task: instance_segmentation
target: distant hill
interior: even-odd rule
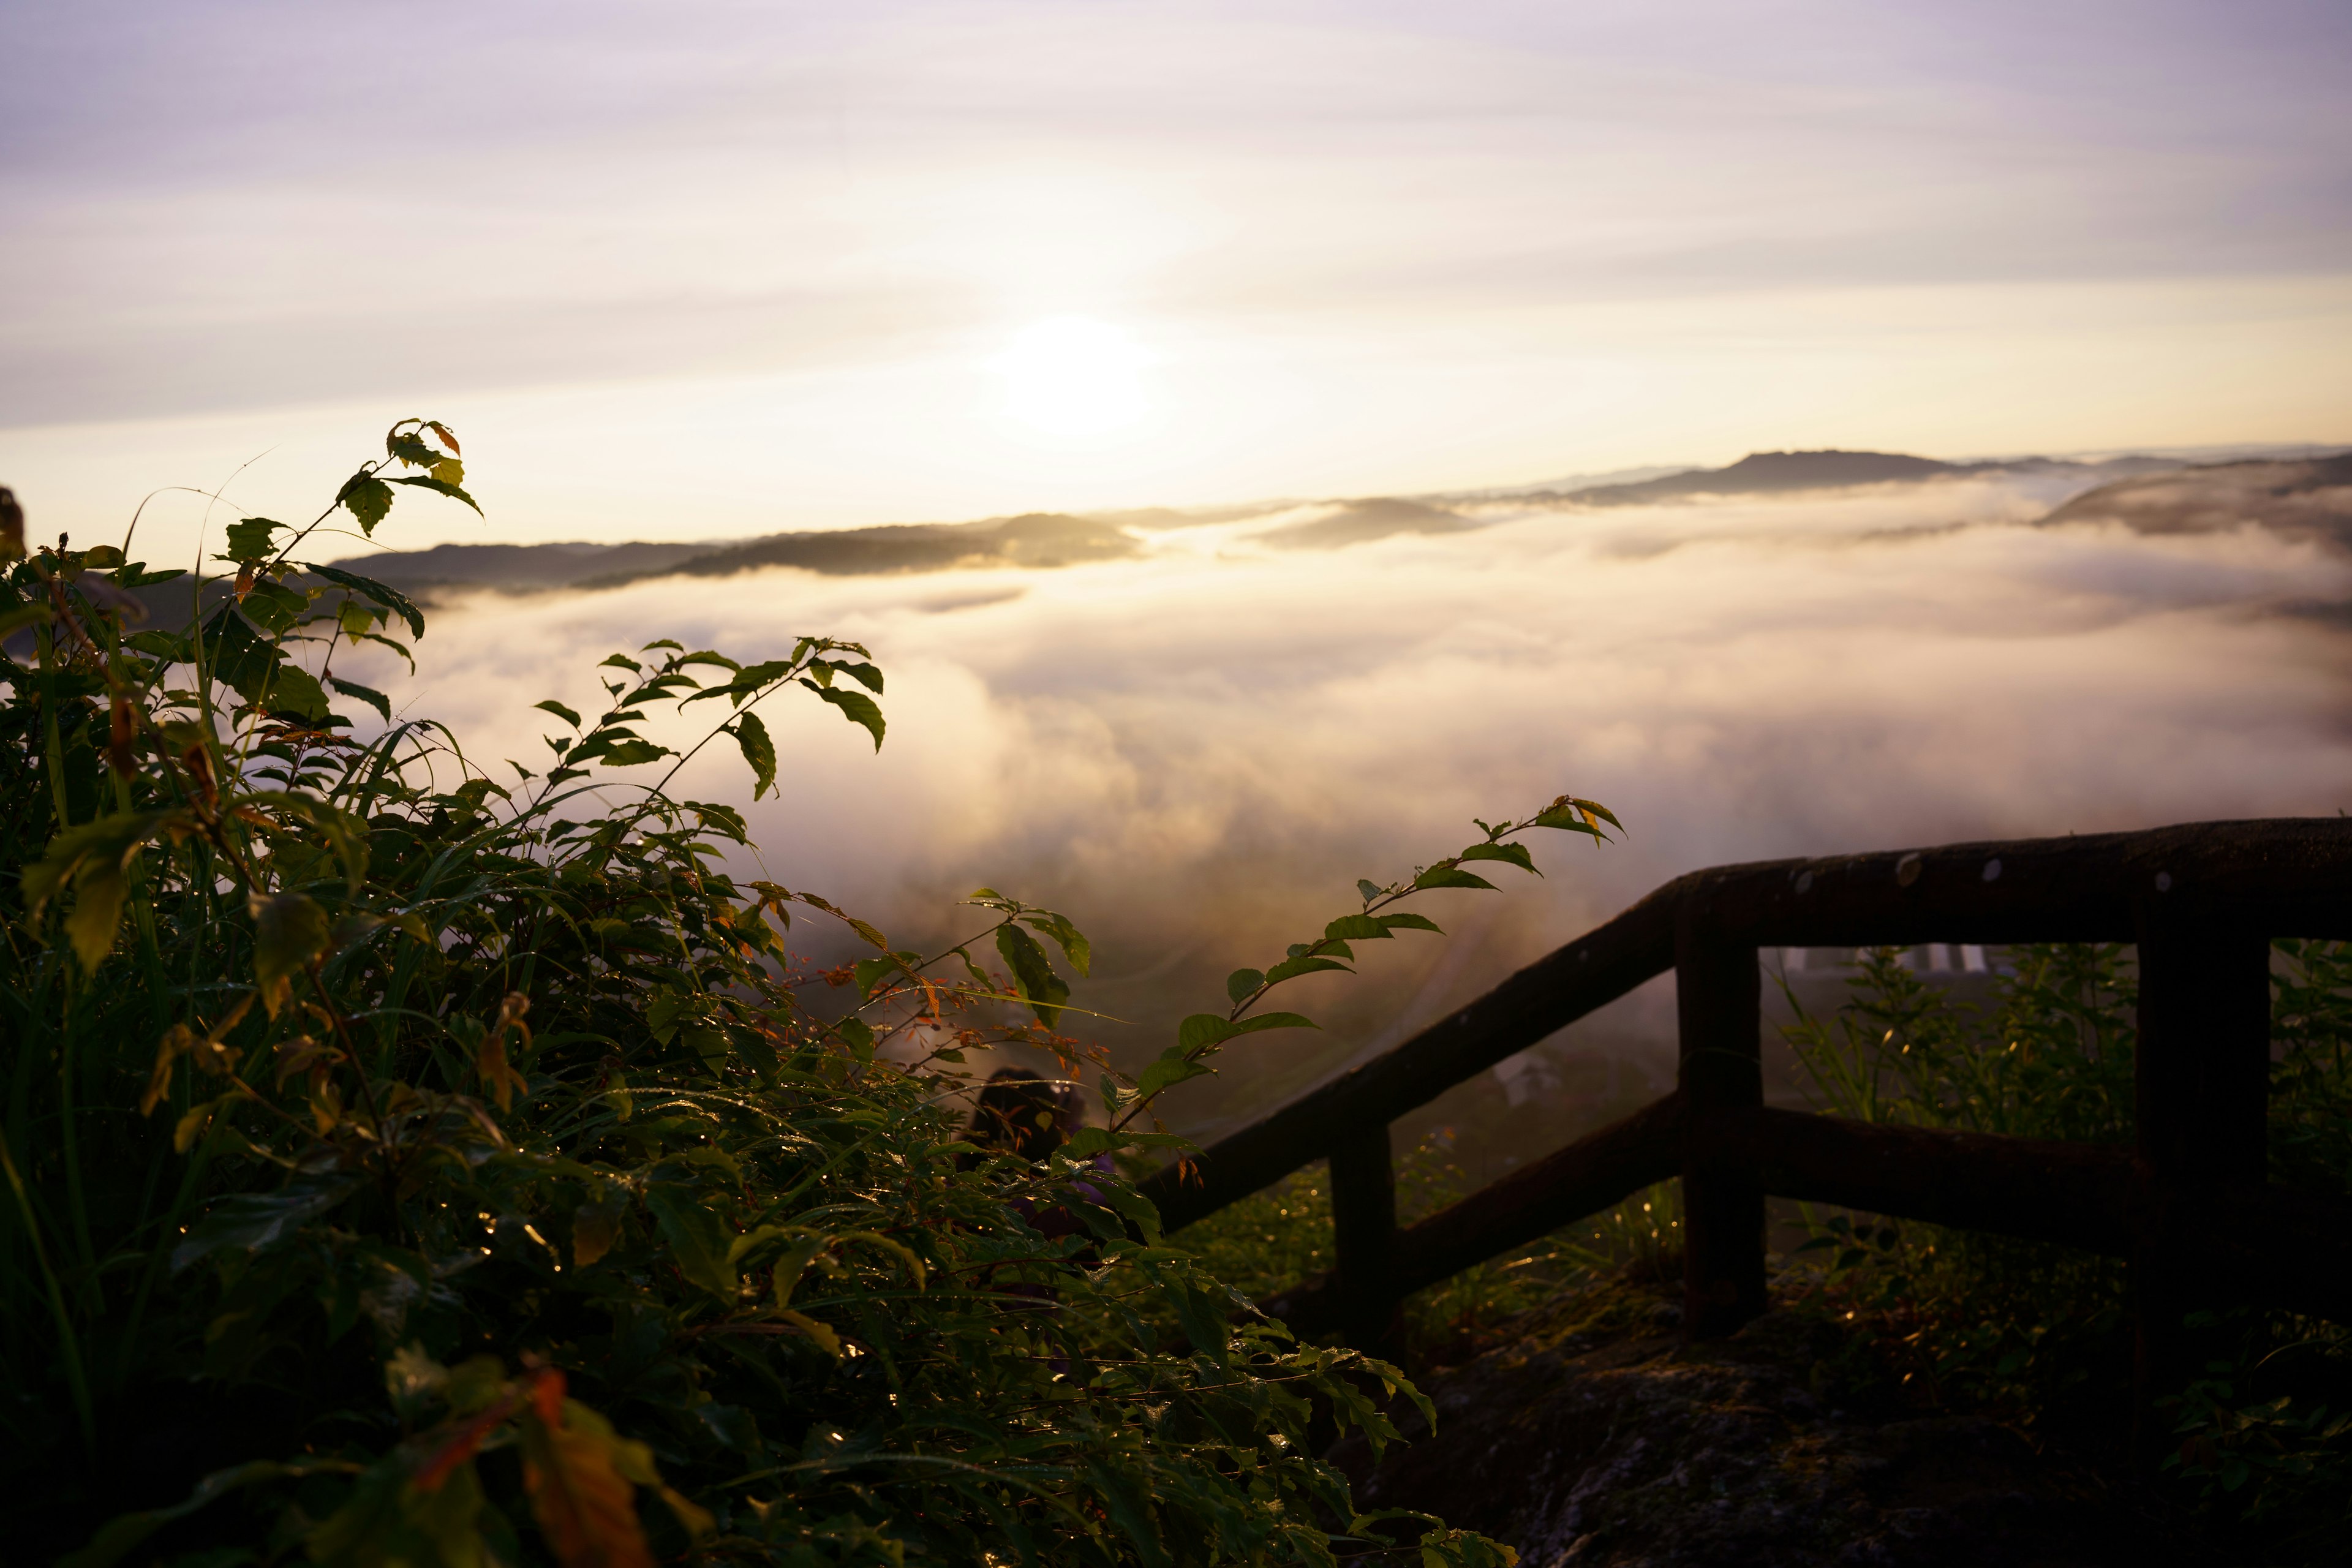
[[[2352,452],[2331,457],[2286,461],[2250,460],[2179,468],[2165,473],[2127,478],[2081,494],[2045,516],[2044,526],[2115,521],[2146,535],[2224,531],[2252,523],[2288,536],[2322,538],[2339,546],[2352,547]]]
[[[1688,470],[1635,482],[1597,486],[1557,493],[1560,499],[1586,505],[1637,505],[1701,496],[1768,495],[1927,480],[1998,472],[2026,473],[2067,469],[2093,473],[2128,474],[2176,468],[2177,461],[2133,456],[2086,464],[2037,457],[2001,460],[1954,463],[1896,453],[1823,449],[1753,453],[1722,468]]]
[[[867,574],[972,567],[1053,567],[1132,554],[1138,544],[1125,531],[1103,521],[1051,512],[960,524],[916,524],[767,535],[740,542],[499,545],[443,545],[415,552],[390,552],[333,563],[404,590],[428,595],[435,589],[488,588],[509,592],[610,586],[661,575],[716,576],[777,566],[797,567],[828,574]]]
[[[779,566],[796,567],[828,574],[868,574],[959,568],[1014,566],[1049,568],[1135,554],[1138,542],[1121,528],[1101,521],[1059,513],[1029,513],[1011,518],[961,524],[910,524],[771,535],[736,546],[702,552],[671,564],[604,577],[600,584],[662,574],[712,576]]]
[[[513,592],[574,586],[614,574],[635,575],[664,571],[711,550],[710,542],[601,544],[572,542],[528,545],[488,544],[446,544],[417,551],[384,552],[331,563],[407,591],[448,587],[487,587]]]
[[[1328,517],[1276,529],[1257,536],[1263,542],[1285,548],[1333,549],[1404,533],[1434,534],[1456,532],[1477,525],[1454,512],[1414,500],[1389,498],[1375,498],[1349,502]]]

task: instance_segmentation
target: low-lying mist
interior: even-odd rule
[[[1265,963],[1355,904],[1355,879],[1391,879],[1468,842],[1472,817],[1527,813],[1564,790],[1606,801],[1627,825],[1618,845],[1543,835],[1540,879],[1508,873],[1501,893],[1433,893],[1423,906],[1452,934],[1367,946],[1360,977],[1314,976],[1289,997],[1327,1029],[1255,1037],[1171,1116],[1209,1132],[1414,1029],[1678,873],[1713,863],[1972,838],[2121,829],[2196,818],[2332,812],[2352,802],[2352,645],[2325,606],[2352,598],[2352,564],[2325,540],[2252,527],[2155,535],[2096,519],[2037,527],[2062,492],[2009,477],[1769,500],[1539,511],[1497,502],[1456,532],[1402,532],[1341,548],[1299,548],[1297,530],[1330,507],[1145,533],[1138,557],[1066,567],[848,578],[782,569],[533,597],[466,595],[435,614],[416,679],[370,665],[401,709],[450,722],[478,762],[542,763],[541,697],[591,706],[598,658],[665,637],[753,660],[813,632],[866,642],[888,675],[887,746],[813,701],[772,700],[783,795],[751,806],[747,771],[723,739],[681,775],[687,795],[746,805],[769,877],[835,898],[910,946],[966,933],[955,901],[982,882],[1067,912],[1095,937],[1096,974],[1074,1000],[1124,1022],[1073,1022],[1129,1056],[1157,1048],[1181,1014],[1219,1005],[1227,970]],[[1549,1046],[1573,1092],[1544,1113],[1556,1141],[1670,1071],[1669,1000],[1644,993]],[[827,962],[848,952],[838,933],[795,925],[796,946]]]

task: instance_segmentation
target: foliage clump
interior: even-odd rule
[[[2137,974],[2125,945],[2035,944],[2009,949],[1990,1005],[1979,1010],[1920,980],[1895,949],[1864,950],[1844,1005],[1826,1019],[1798,1012],[1787,1033],[1822,1110],[1848,1117],[2042,1139],[2129,1143],[2134,1136]],[[1800,1253],[1826,1300],[1855,1319],[1860,1331],[1846,1375],[1895,1380],[1909,1400],[2002,1412],[2025,1429],[2053,1429],[2074,1442],[2127,1406],[2131,1350],[2123,1265],[2067,1248],[1912,1222],[1840,1215],[1818,1217]],[[2285,1562],[2340,1562],[2352,1540],[2352,1331],[2286,1312],[2242,1310],[2191,1315],[2213,1353],[2202,1377],[2160,1403],[2177,1427],[2161,1468],[2195,1504]],[[2341,1193],[2352,1184],[2352,952],[2343,943],[2296,940],[2274,944],[2269,1155],[2273,1182]]]
[[[664,640],[608,658],[602,712],[539,704],[560,731],[540,767],[479,768],[450,732],[336,671],[339,652],[378,644],[406,658],[425,621],[401,594],[362,574],[295,559],[320,529],[376,530],[404,485],[471,504],[456,437],[437,422],[405,420],[308,527],[247,518],[227,528],[224,582],[149,570],[115,548],[15,547],[0,596],[0,913],[1,1332],[7,1474],[34,1510],[15,1546],[93,1568],[117,1562],[629,1565],[679,1559],[754,1563],[1312,1563],[1382,1553],[1385,1527],[1305,1445],[1311,1419],[1391,1437],[1386,1408],[1420,1396],[1385,1363],[1293,1341],[1176,1247],[1111,1158],[1174,1142],[1150,1121],[1154,1098],[1243,1034],[1306,1021],[1250,1013],[1269,988],[1420,919],[1377,912],[1417,887],[1482,885],[1460,859],[1527,860],[1504,837],[1533,823],[1600,833],[1590,802],[1487,829],[1486,846],[1363,896],[1364,909],[1233,990],[1139,1076],[1100,1073],[1108,1121],[1033,1163],[972,1142],[940,1104],[940,1079],[971,1047],[1008,1041],[1073,1055],[1058,1027],[1089,951],[1067,919],[982,889],[975,936],[937,955],[905,950],[816,894],[733,873],[751,847],[739,811],[668,793],[689,756],[725,735],[765,794],[783,770],[758,705],[804,689],[882,742],[884,678],[862,647],[812,636],[752,662]],[[820,977],[790,966],[783,934],[794,915],[843,921],[874,956]],[[1414,1518],[1411,1552],[1428,1563],[1503,1563],[1508,1549]],[[194,605],[182,629],[142,628],[145,601],[168,586]],[[913,1072],[877,1058],[892,1035],[929,1042]],[[717,720],[683,752],[663,742],[701,713]]]

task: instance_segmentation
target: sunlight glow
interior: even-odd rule
[[[1020,330],[992,363],[1006,384],[1006,412],[1028,426],[1058,436],[1092,436],[1132,425],[1147,412],[1139,373],[1149,360],[1124,330],[1089,318],[1063,315],[1038,321]]]

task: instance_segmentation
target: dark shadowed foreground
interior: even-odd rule
[[[1418,1420],[1403,1425],[1409,1442],[1375,1465],[1360,1438],[1343,1440],[1328,1455],[1355,1480],[1361,1507],[1426,1509],[1517,1548],[1522,1567],[1791,1568],[1819,1564],[1911,1568],[1964,1564],[2155,1565],[2229,1561],[2215,1544],[2137,1491],[2112,1485],[2100,1467],[2031,1443],[2013,1427],[1975,1415],[1907,1408],[1889,1395],[1846,1386],[1853,1336],[1835,1315],[1776,1292],[1772,1310],[1727,1340],[1684,1347],[1676,1285],[1622,1276],[1602,1286],[1558,1297],[1465,1364],[1422,1380],[1439,1414],[1434,1439]]]

